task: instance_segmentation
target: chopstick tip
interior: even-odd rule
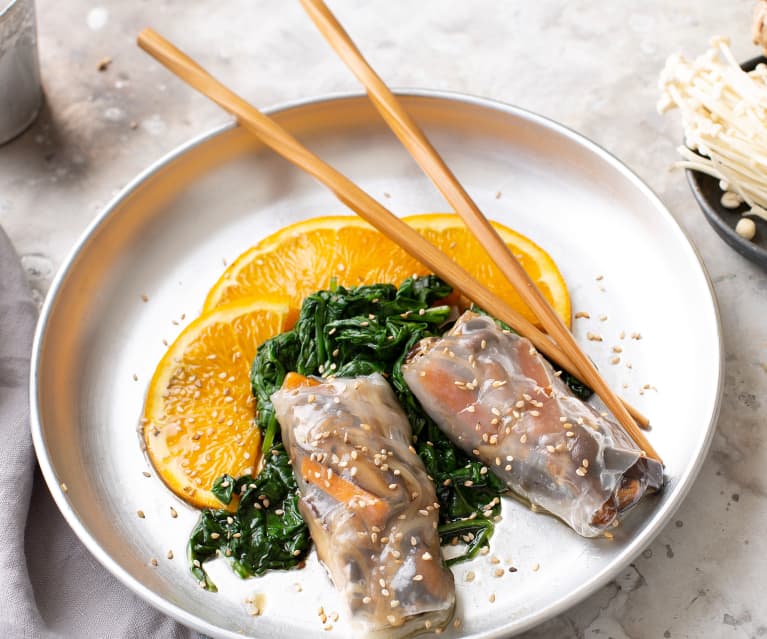
[[[155,34],[154,30],[150,27],[146,27],[140,31],[136,38],[137,45],[144,48],[147,41]]]

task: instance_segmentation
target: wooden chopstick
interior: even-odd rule
[[[485,249],[487,253],[534,313],[548,333],[576,366],[578,376],[593,388],[638,444],[648,455],[660,459],[636,424],[629,411],[600,375],[591,361],[580,349],[572,334],[515,257],[422,132],[383,81],[366,61],[348,34],[322,0],[301,0],[302,5],[332,47],[365,87],[370,98],[386,122]]]
[[[138,45],[188,84],[237,117],[240,124],[256,135],[268,146],[307,172],[329,188],[341,201],[453,287],[461,291],[475,303],[525,336],[543,353],[569,372],[576,374],[577,370],[570,359],[552,341],[525,318],[482,285],[417,232],[343,175],[304,147],[277,123],[223,85],[198,64],[153,30],[145,29],[138,36]]]

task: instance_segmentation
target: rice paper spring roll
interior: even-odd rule
[[[527,339],[499,328],[492,318],[467,311],[442,338],[426,338],[416,347],[403,367],[405,380],[426,411],[455,444],[484,463],[517,495],[563,520],[579,534],[590,537],[599,535],[616,520],[619,514],[638,502],[645,493],[661,489],[664,471],[659,463],[645,457],[621,427],[575,396]]]
[[[284,441],[295,472],[300,494],[299,508],[308,525],[320,559],[348,605],[354,625],[364,635],[398,638],[444,627],[451,619],[455,602],[454,578],[442,561],[437,527],[439,506],[434,487],[411,443],[411,427],[386,380],[379,374],[356,378],[312,379],[291,373],[272,398]]]

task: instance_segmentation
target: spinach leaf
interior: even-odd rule
[[[227,506],[231,503],[235,487],[236,481],[232,476],[225,474],[215,480],[211,491],[217,499]]]
[[[582,401],[586,401],[591,398],[594,393],[592,389],[569,372],[563,370],[561,376],[562,381],[570,388],[571,392]],[[558,369],[557,365],[552,362],[552,365]]]
[[[215,592],[216,588],[202,567],[205,561],[222,555],[230,560],[233,570],[242,578],[262,574],[268,570],[290,568],[302,562],[310,546],[308,530],[298,510],[298,496],[296,482],[284,447],[279,443],[268,452],[263,469],[256,478],[246,475],[235,481],[231,479],[234,492],[240,496],[235,514],[225,510],[205,509],[191,534],[187,549],[191,571],[202,587]]]

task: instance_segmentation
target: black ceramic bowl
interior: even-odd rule
[[[746,258],[767,269],[767,221],[757,217],[752,216],[757,228],[756,235],[752,241],[743,238],[735,232],[735,227],[742,215],[749,208],[746,204],[736,209],[729,209],[721,205],[722,192],[717,179],[697,171],[687,170],[688,183],[696,200],[709,223],[725,242]],[[751,71],[760,63],[767,63],[767,57],[756,57],[740,65],[746,71]]]

